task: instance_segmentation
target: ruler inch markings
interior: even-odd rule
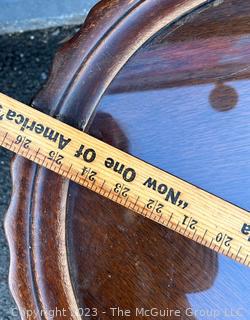
[[[249,254],[250,250],[250,213],[220,198],[141,160],[113,147],[34,109],[0,93],[0,100],[2,116],[0,122],[0,145],[14,152],[87,188],[127,208],[199,243],[246,265],[250,264]],[[21,115],[25,122],[20,124],[19,121],[15,121],[15,116],[7,117],[8,110],[13,110],[12,114]],[[91,153],[92,158],[84,159],[84,153],[77,157],[81,150],[82,146]],[[128,170],[121,173],[114,169],[117,164]],[[185,227],[181,225],[182,218],[188,216],[188,223]],[[190,227],[193,219],[197,222],[194,231]],[[89,178],[90,172],[96,176],[93,181]],[[220,243],[216,238],[219,234],[223,235]],[[120,191],[114,189],[117,184],[121,185]],[[160,204],[163,208],[162,213],[157,211]],[[41,127],[45,127],[48,133],[41,132]],[[124,177],[124,172],[130,172],[131,176]],[[84,175],[80,175],[82,168],[86,168]],[[123,190],[127,193],[127,198],[122,194]],[[37,124],[40,124],[40,129],[35,130]],[[227,249],[227,240],[231,246]],[[151,202],[152,208],[146,207]],[[31,122],[36,124],[31,127]],[[54,151],[51,157],[50,151]]]

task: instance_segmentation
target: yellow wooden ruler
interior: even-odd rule
[[[0,93],[0,145],[85,187],[127,208],[218,252],[223,254],[245,265],[250,266],[250,213],[176,177],[92,137],[34,109],[4,95]]]

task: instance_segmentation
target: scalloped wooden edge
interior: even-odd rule
[[[129,1],[119,0],[109,1],[103,0],[91,12],[79,33],[63,47],[56,56],[50,79],[47,85],[37,96],[33,102],[34,106],[59,117],[68,116],[73,105],[80,104],[86,106],[82,113],[83,118],[89,120],[88,112],[97,106],[100,99],[113,79],[132,55],[149,39],[161,29],[201,6],[215,1],[199,0],[169,0],[145,1],[139,0]],[[49,319],[39,315],[41,311],[52,310],[57,304],[70,311],[75,310],[77,304],[70,278],[67,259],[65,225],[66,213],[65,204],[68,182],[17,156],[12,163],[13,191],[10,205],[6,215],[5,228],[10,248],[11,260],[9,279],[11,291],[20,311],[22,319]],[[55,179],[62,179],[58,182],[62,187],[60,202],[53,213],[53,218],[44,214],[42,199],[49,183]],[[46,239],[53,239],[54,243],[51,249],[56,250],[53,257],[49,256],[43,246],[43,232],[46,232]],[[74,57],[71,53],[72,48],[78,49],[82,56],[80,63],[76,64]],[[82,319],[78,313],[66,318],[70,319]],[[91,88],[95,88],[95,95],[85,95]],[[112,59],[103,61],[104,52],[106,56],[112,55]],[[34,313],[28,318],[24,310],[29,310]],[[55,296],[58,290],[62,290],[60,297]],[[94,67],[101,64],[101,71]],[[57,80],[59,74],[62,81]]]

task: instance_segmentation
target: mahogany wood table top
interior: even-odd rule
[[[247,210],[250,206],[249,187],[250,170],[249,143],[250,135],[249,118],[250,4],[248,0],[209,1],[198,0],[102,0],[93,8],[78,33],[63,45],[55,57],[49,80],[32,101],[33,107],[79,129],[85,130],[97,138],[174,174]],[[5,227],[11,252],[10,287],[23,319],[49,319],[54,312],[54,319],[198,319],[249,319],[250,269],[237,263],[135,214],[106,199],[20,157],[15,157],[12,163],[13,193],[5,221]]]

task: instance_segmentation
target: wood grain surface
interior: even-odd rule
[[[0,130],[0,145],[38,164],[115,202],[120,205],[137,213],[212,249],[250,267],[250,238],[249,212],[242,209],[164,171],[92,137],[61,122],[31,108],[5,95],[0,94],[1,117]],[[61,204],[63,208],[67,204]]]
[[[34,107],[80,129],[87,129],[91,135],[174,174],[249,211],[249,127],[247,121],[249,112],[248,75],[246,69],[239,78],[240,67],[246,68],[248,59],[249,23],[249,1],[173,1],[169,0],[145,1],[114,1],[100,1],[92,11],[78,34],[64,46],[56,56],[49,82],[31,103]],[[110,308],[117,306],[132,311],[131,319],[144,318],[143,314],[135,315],[135,308],[174,310],[169,319],[208,319],[212,316],[222,320],[234,317],[249,318],[249,269],[221,256],[202,246],[142,217],[136,215],[112,202],[21,158],[17,157],[13,162],[13,194],[5,225],[11,251],[11,265],[10,280],[12,292],[24,319],[28,318],[26,311],[31,309],[32,315],[28,319],[49,319],[48,311],[65,310],[66,316],[56,314],[55,319],[80,319],[82,308],[97,308],[101,319],[118,319],[117,315],[113,316]],[[93,112],[105,92],[95,116]],[[170,57],[163,57],[164,50],[168,50]],[[169,66],[176,66],[176,72],[171,70]],[[200,64],[199,71],[197,64],[198,56]],[[161,319],[159,314],[153,318]],[[142,78],[138,78],[141,69]]]

